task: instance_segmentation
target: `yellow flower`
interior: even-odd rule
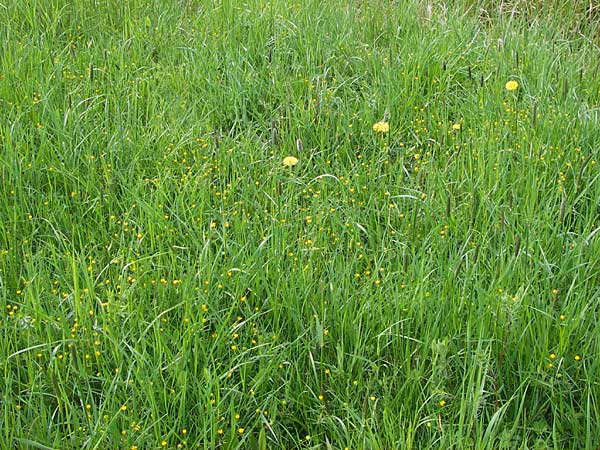
[[[455,130],[460,130],[462,126],[461,125],[460,123],[456,123],[452,125],[452,129]]]
[[[282,161],[284,166],[291,167],[295,166],[298,162],[298,160],[296,157],[292,156],[287,156]]]
[[[375,123],[373,126],[373,130],[378,133],[387,133],[389,130],[389,123],[384,121],[382,121]]]
[[[505,86],[506,90],[511,91],[518,89],[519,85],[517,81],[513,80],[511,80],[507,82]]]

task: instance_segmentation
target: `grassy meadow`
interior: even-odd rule
[[[0,0],[0,363],[0,449],[258,449],[390,450],[395,449],[598,449],[600,444],[600,152],[600,8],[587,1],[249,0]]]

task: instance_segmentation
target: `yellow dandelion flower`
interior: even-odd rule
[[[461,123],[456,123],[452,125],[452,129],[455,130],[460,130],[462,127]]]
[[[445,400],[441,400],[440,402],[439,400],[439,405],[440,407],[444,407],[446,405],[446,401]]]
[[[288,167],[292,167],[296,165],[298,163],[298,159],[296,157],[292,156],[288,156],[284,158],[282,162],[284,166]]]
[[[518,89],[519,85],[519,83],[515,80],[509,80],[505,85],[506,90],[511,91]]]
[[[574,355],[576,356],[574,357],[575,361],[580,361],[581,359],[582,358],[578,355]]]
[[[385,133],[389,132],[389,123],[384,121],[380,121],[380,122],[375,123],[372,128],[377,133]]]

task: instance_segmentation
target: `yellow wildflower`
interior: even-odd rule
[[[373,130],[378,133],[385,133],[389,132],[389,123],[384,121],[382,121],[375,123],[373,126]]]
[[[298,160],[296,157],[292,156],[287,156],[282,161],[284,166],[291,167],[295,166],[298,162]]]
[[[519,83],[518,82],[514,80],[511,80],[507,82],[505,86],[506,90],[511,91],[518,89],[519,85]]]

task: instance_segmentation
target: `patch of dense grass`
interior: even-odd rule
[[[513,1],[495,9],[490,2],[423,3],[419,2],[150,1],[32,0],[0,4],[0,147],[0,267],[2,391],[0,421],[2,448],[153,449],[165,448],[400,449],[596,449],[600,430],[599,386],[600,186],[597,164],[599,81],[595,11],[578,2],[571,8]],[[299,159],[292,167],[281,163],[289,155]],[[518,89],[506,90],[508,80],[517,81]]]

